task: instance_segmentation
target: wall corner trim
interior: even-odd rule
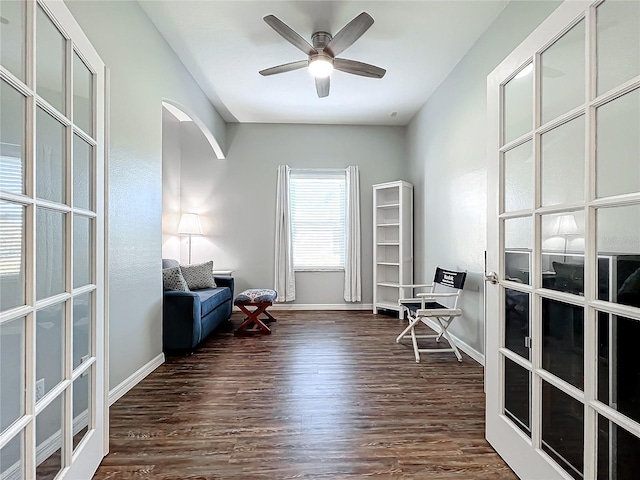
[[[118,400],[139,383],[159,366],[165,362],[165,357],[164,353],[160,353],[160,354],[144,365],[115,387],[109,391],[108,405],[110,406]]]

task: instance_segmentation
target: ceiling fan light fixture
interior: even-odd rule
[[[314,58],[309,61],[309,71],[313,77],[318,78],[325,78],[329,76],[333,71],[334,67],[332,61],[328,57],[324,56],[319,56]]]

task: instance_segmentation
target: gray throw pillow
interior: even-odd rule
[[[164,290],[185,291],[189,291],[187,283],[182,275],[180,267],[174,267],[163,269],[163,280]]]
[[[214,279],[213,272],[213,261],[209,261],[201,264],[187,265],[181,265],[180,268],[183,276],[190,290],[209,288],[214,288],[217,286]]]

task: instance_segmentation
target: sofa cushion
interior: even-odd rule
[[[217,307],[226,301],[231,299],[232,294],[230,289],[226,287],[218,287],[216,288],[204,289],[192,291],[200,297],[201,305],[201,317],[205,316]]]
[[[183,291],[190,291],[185,280],[182,275],[180,267],[176,267],[166,268],[162,270],[163,276],[163,284],[164,290]]]
[[[180,266],[183,275],[190,290],[194,290],[208,288],[215,288],[216,285],[213,273],[213,261],[209,261],[201,264],[188,265]]]

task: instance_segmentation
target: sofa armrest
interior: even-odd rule
[[[217,286],[220,287],[228,287],[231,291],[231,299],[233,303],[234,295],[234,277],[230,276],[214,276],[215,281]]]
[[[193,292],[175,291],[164,291],[163,319],[163,342],[166,349],[191,349],[200,341],[201,335],[201,301],[199,296]]]

